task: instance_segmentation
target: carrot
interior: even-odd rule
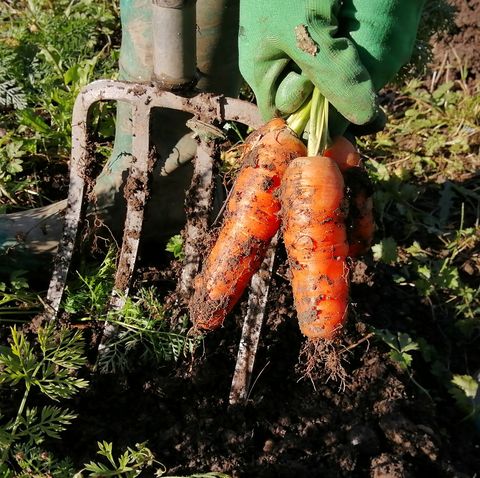
[[[334,160],[342,173],[344,174],[350,198],[350,203],[347,234],[350,246],[348,255],[351,257],[357,257],[366,253],[369,249],[373,240],[375,229],[375,223],[373,215],[373,209],[372,188],[366,174],[361,166],[361,161],[360,156],[354,145],[346,138],[341,136],[334,139],[330,147],[325,151],[323,155]]]
[[[333,339],[347,317],[349,289],[349,272],[347,263],[348,247],[345,224],[344,197],[344,180],[339,168],[333,159],[318,156],[297,158],[288,167],[283,179],[281,194],[283,234],[292,276],[292,288],[301,332],[310,340],[324,339],[329,340]]]
[[[220,326],[247,286],[252,276],[260,266],[270,242],[280,225],[279,213],[280,207],[277,191],[287,165],[295,158],[306,154],[306,147],[282,119],[276,118],[253,133],[247,139],[242,158],[243,163],[227,204],[225,218],[217,239],[206,260],[203,270],[195,281],[195,289],[190,305],[191,318],[197,327],[207,330],[212,330]]]
[[[330,146],[324,151],[323,156],[328,157],[334,160],[342,173],[352,168],[360,167],[361,163],[360,155],[351,141],[342,136],[337,136],[332,142]]]

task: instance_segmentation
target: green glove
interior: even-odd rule
[[[410,60],[425,0],[344,0],[339,17],[340,34],[348,36],[356,46],[361,60],[371,76],[376,92],[393,79],[402,66]]]
[[[241,72],[256,94],[258,105],[265,120],[279,114],[290,114],[298,108],[311,91],[311,81],[342,116],[352,123],[362,125],[374,121],[379,112],[376,102],[376,91],[392,78],[410,56],[424,0],[298,0],[290,2],[275,0],[260,2],[253,0],[241,0],[239,46]],[[349,124],[334,111],[332,117],[338,133]]]

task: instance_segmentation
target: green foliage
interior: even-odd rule
[[[97,454],[105,458],[104,463],[92,461],[85,465],[81,471],[74,475],[74,478],[105,478],[109,477],[128,478],[135,478],[145,471],[149,471],[150,476],[160,477],[165,475],[166,469],[161,463],[155,460],[152,452],[147,448],[145,443],[136,444],[134,448],[128,447],[116,460],[113,453],[113,447],[112,443],[104,441],[98,443],[98,449]],[[186,476],[174,476],[170,475],[170,478],[231,478],[230,475],[217,472],[208,472],[206,473],[198,473]],[[155,470],[150,469],[155,466]],[[88,471],[88,475],[84,473]]]
[[[367,159],[365,163],[373,181],[378,243],[373,246],[373,258],[377,261],[388,263],[393,287],[403,288],[401,294],[412,298],[417,296],[418,304],[430,311],[429,326],[434,327],[435,333],[426,340],[425,323],[416,323],[407,314],[401,333],[393,329],[377,331],[377,336],[389,346],[391,358],[421,390],[439,402],[453,396],[459,409],[470,417],[475,404],[472,405],[473,381],[460,381],[459,376],[469,376],[468,363],[477,364],[478,360],[472,353],[477,350],[480,330],[480,290],[476,266],[480,244],[479,227],[480,198],[475,173],[479,166],[478,158],[480,130],[480,98],[477,91],[467,89],[461,80],[432,86],[429,90],[425,82],[409,81],[392,104],[392,116],[386,129],[373,137],[362,139],[361,145]],[[422,370],[426,363],[436,387],[427,390],[416,382],[418,367]],[[439,390],[446,395],[438,398]],[[468,271],[469,260],[473,264]]]
[[[105,309],[112,291],[114,280],[114,276],[116,265],[116,248],[111,246],[101,264],[95,263],[85,264],[82,272],[77,271],[78,279],[68,285],[66,289],[63,307],[65,311],[72,314],[81,313],[88,316],[96,317],[102,314]]]
[[[171,237],[167,242],[165,250],[168,252],[172,253],[175,259],[182,260],[185,258],[184,249],[183,251],[184,243],[183,239],[180,233]]]
[[[393,238],[389,237],[383,239],[378,243],[372,246],[372,250],[373,254],[375,260],[380,261],[387,263],[394,263],[397,258],[397,246],[396,242]]]
[[[45,478],[49,477],[56,478],[71,478],[74,474],[75,470],[72,463],[69,459],[57,459],[53,454],[46,451],[39,447],[30,447],[23,445],[15,447],[14,454],[16,462],[17,470],[13,470],[7,463],[0,464],[0,475],[3,478]]]
[[[106,343],[99,355],[97,365],[100,371],[104,373],[118,372],[122,373],[146,365],[150,366],[168,361],[174,361],[193,352],[201,342],[201,336],[188,334],[189,324],[187,316],[180,317],[177,327],[172,328],[167,320],[163,306],[156,297],[157,291],[153,288],[141,288],[133,298],[127,298],[125,305],[120,311],[111,311],[104,317],[105,321],[113,327],[115,332]]]
[[[173,476],[171,475],[164,478],[231,478],[231,476],[227,474],[219,472],[207,472],[205,473],[195,473],[191,475],[185,476]]]
[[[81,478],[85,476],[92,478],[105,478],[110,477],[133,478],[137,477],[145,470],[155,465],[159,465],[154,476],[162,476],[166,469],[159,462],[155,460],[151,451],[146,447],[144,443],[136,444],[134,448],[128,447],[127,450],[116,459],[113,457],[113,445],[105,441],[98,443],[98,449],[97,454],[106,458],[107,462],[103,463],[92,461],[85,465],[84,469],[77,473],[74,478]],[[83,474],[84,471],[89,472],[87,476]]]
[[[414,351],[418,351],[420,347],[419,343],[412,338],[409,334],[402,332],[398,332],[394,335],[389,329],[374,329],[375,335],[385,343],[391,349],[389,355],[390,359],[400,367],[400,368],[407,373],[411,381],[427,396],[432,400],[430,393],[421,385],[417,381],[414,377],[413,368],[413,358],[411,352]]]
[[[37,347],[31,343],[23,332],[14,327],[10,329],[11,337],[10,346],[0,348],[0,387],[10,386],[10,390],[21,392],[22,396],[15,415],[11,416],[4,415],[4,411],[0,409],[0,448],[1,460],[5,470],[18,468],[23,469],[30,463],[41,461],[41,453],[38,448],[47,438],[59,439],[60,435],[76,416],[73,412],[60,406],[47,404],[41,407],[28,406],[32,392],[36,392],[55,402],[72,398],[82,389],[88,386],[88,381],[77,376],[78,371],[85,363],[83,339],[80,332],[67,330],[63,328],[58,330],[51,323],[37,330]]]
[[[479,383],[475,378],[470,375],[454,375],[451,381],[452,386],[449,391],[455,400],[459,408],[464,411],[467,415],[464,419],[473,418],[480,416],[480,402]]]
[[[24,276],[27,271],[21,270],[13,271],[8,283],[0,282],[0,321],[4,320],[9,322],[13,321],[19,316],[26,314],[30,315],[42,311],[42,304],[38,293],[31,290],[27,281]]]
[[[111,247],[101,264],[92,263],[84,267],[83,273],[77,272],[78,280],[67,286],[63,307],[65,311],[84,321],[98,321],[111,327],[115,331],[104,345],[98,358],[97,367],[102,373],[125,372],[148,364],[152,365],[175,360],[192,353],[201,341],[201,336],[188,335],[189,325],[187,315],[178,318],[176,327],[172,327],[164,308],[158,298],[158,292],[154,287],[140,288],[133,297],[127,297],[123,308],[118,311],[108,309],[109,299],[113,289],[116,255],[116,249]]]
[[[32,191],[35,180],[36,165],[40,161],[67,162],[71,147],[71,119],[74,100],[83,86],[100,77],[112,77],[118,57],[118,13],[115,2],[86,0],[77,1],[63,0],[52,2],[45,0],[30,0],[26,2],[3,2],[0,12],[0,108],[3,112],[2,125],[7,131],[0,139],[0,205],[20,205],[38,201],[38,197]],[[113,122],[110,106],[103,105],[95,109],[92,119],[94,133],[101,141],[105,132],[111,133]]]
[[[390,354],[390,358],[400,366],[404,370],[410,369],[412,362],[412,356],[410,352],[419,350],[419,345],[408,334],[399,332],[395,335],[387,329],[375,329],[375,335],[388,345],[391,349]]]
[[[480,95],[467,93],[453,83],[445,83],[428,92],[418,81],[411,81],[402,92],[403,101],[408,105],[401,116],[398,112],[387,129],[364,143],[369,160],[366,164],[375,185],[375,210],[380,231],[389,231],[389,235],[373,247],[374,258],[400,267],[396,279],[397,283],[415,287],[419,294],[427,298],[447,296],[445,303],[455,307],[458,319],[470,319],[469,325],[473,324],[480,308],[479,289],[464,283],[459,269],[468,251],[474,251],[478,244],[478,212],[480,197],[472,182],[461,183],[457,178],[468,178],[475,169],[475,155],[479,145],[475,139],[480,133]],[[411,237],[422,237],[422,242],[417,239],[412,241]]]
[[[22,87],[17,84],[15,80],[4,80],[0,85],[0,109],[6,109],[10,108],[20,110],[25,108],[27,104],[27,100],[26,95]]]

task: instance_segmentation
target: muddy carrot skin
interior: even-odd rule
[[[325,151],[323,155],[334,160],[342,173],[344,174],[351,199],[347,233],[350,246],[348,255],[355,258],[364,254],[369,250],[372,243],[375,231],[375,223],[373,213],[373,207],[372,188],[361,166],[361,159],[359,154],[355,147],[349,140],[344,137],[339,136],[334,139],[330,147]]]
[[[278,189],[287,166],[295,157],[306,155],[306,147],[281,118],[276,118],[254,132],[247,139],[242,158],[242,165],[227,204],[224,221],[216,241],[206,260],[202,271],[195,281],[195,289],[190,305],[191,318],[198,329],[213,330],[221,325],[230,311],[241,296],[254,273],[258,270],[271,240],[280,226]]]
[[[349,294],[348,246],[345,222],[346,213],[344,203],[344,182],[342,174],[335,161],[326,157],[304,157],[293,160],[284,175],[281,191],[283,234],[292,276],[292,289],[301,332],[309,339],[333,339],[347,317]]]

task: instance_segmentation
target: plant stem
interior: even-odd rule
[[[35,378],[42,366],[43,361],[42,359],[33,372],[30,376],[25,378],[25,390],[15,418],[15,420],[10,434],[11,438],[8,445],[3,452],[2,457],[2,462],[6,462],[12,443],[15,441],[15,435],[25,408],[29,394],[30,390],[30,384],[32,379]]]
[[[321,94],[319,90],[315,87],[311,95],[302,105],[298,110],[287,118],[287,125],[300,137],[306,129],[308,132],[308,142],[307,147],[309,156],[316,156],[323,153],[327,146],[330,140],[328,132],[328,121],[329,101]]]
[[[307,125],[310,120],[310,114],[312,105],[312,101],[311,97],[308,97],[299,109],[294,113],[290,115],[287,119],[287,124],[298,136],[302,135]]]
[[[316,87],[312,94],[312,104],[310,118],[308,144],[308,156],[316,156],[322,153],[326,148],[329,141],[328,128],[328,114],[329,104],[327,100]]]
[[[22,400],[18,409],[17,413],[11,432],[11,438],[8,445],[3,452],[1,461],[2,463],[6,462],[12,444],[15,440],[15,434],[20,422],[20,419],[23,413],[27,400],[31,388],[27,385],[23,395]]]

